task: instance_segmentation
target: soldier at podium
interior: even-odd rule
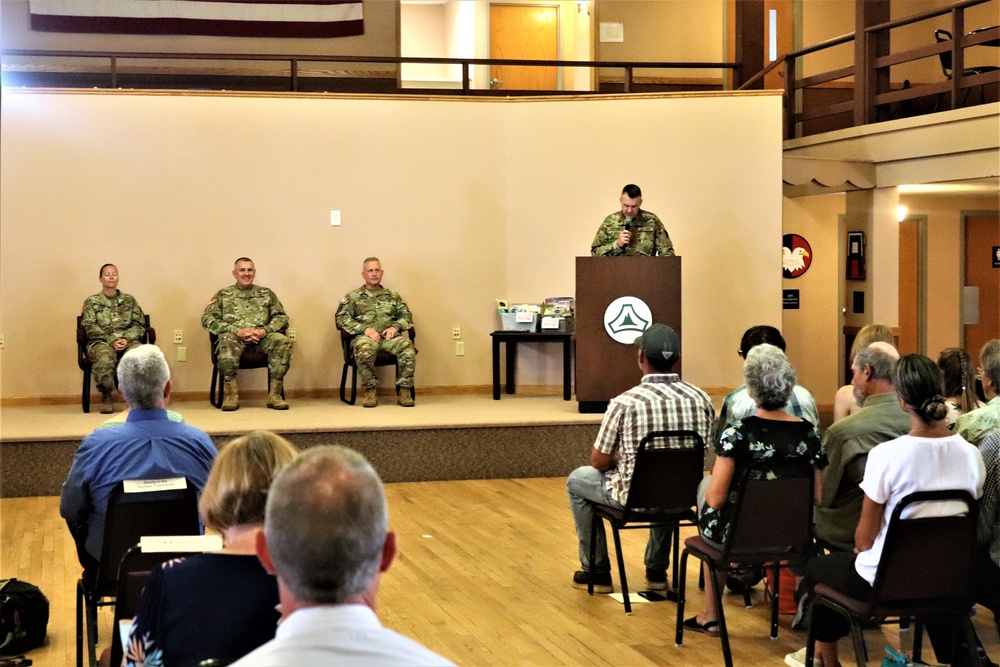
[[[675,256],[673,245],[661,221],[655,214],[641,209],[642,199],[641,189],[636,184],[629,184],[624,187],[620,198],[621,210],[606,217],[600,227],[592,243],[592,256]]]

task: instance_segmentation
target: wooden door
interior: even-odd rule
[[[764,14],[763,18],[764,34],[761,42],[764,50],[764,66],[770,65],[771,59],[772,24],[774,29],[776,57],[779,57],[796,48],[795,29],[793,14],[794,0],[765,0],[760,6]],[[726,15],[727,19],[726,32],[726,54],[728,60],[733,60],[736,49],[736,0],[727,0]],[[764,88],[773,89],[784,88],[783,67],[779,67],[764,77]],[[731,85],[732,74],[728,69],[724,75]]]
[[[765,55],[764,62],[767,67],[772,61],[771,46],[773,40],[775,48],[774,59],[793,50],[793,31],[792,0],[765,0],[765,37],[764,41]],[[764,88],[769,89],[780,89],[784,87],[784,67],[780,66],[764,76]]]
[[[907,219],[899,224],[899,261],[898,348],[901,355],[921,352],[920,319],[921,299],[920,280],[921,250],[920,246],[919,221],[912,219]]]
[[[494,4],[490,6],[490,58],[545,60],[557,60],[558,54],[557,10],[555,6],[500,5]],[[509,66],[494,66],[490,68],[490,88],[496,90],[557,90],[557,67]]]
[[[971,354],[977,365],[980,363],[979,352],[984,343],[995,338],[1000,338],[1000,268],[993,268],[996,247],[1000,247],[1000,216],[995,214],[970,215],[965,218],[965,267],[964,286],[978,288],[979,314],[978,323],[964,325],[964,347]]]

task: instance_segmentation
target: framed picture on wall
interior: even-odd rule
[[[865,241],[863,231],[847,232],[846,273],[847,280],[864,280],[866,276],[865,263]]]

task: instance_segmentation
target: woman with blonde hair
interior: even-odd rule
[[[876,342],[885,342],[895,347],[895,339],[891,331],[887,326],[880,324],[870,324],[862,328],[856,336],[852,345],[850,357],[852,362],[858,352]],[[857,412],[861,408],[855,397],[853,387],[850,383],[841,387],[835,394],[833,420],[835,422],[849,415]]]
[[[266,431],[255,431],[231,441],[222,448],[213,466],[199,502],[199,510],[207,528],[221,534],[224,546],[221,551],[194,555],[165,563],[151,573],[143,593],[123,660],[123,666],[155,665],[193,666],[211,658],[228,665],[274,637],[279,614],[276,610],[279,600],[276,580],[263,569],[257,558],[255,548],[256,536],[263,526],[268,491],[273,479],[297,454],[295,447],[282,437]]]

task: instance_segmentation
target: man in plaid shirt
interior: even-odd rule
[[[625,507],[637,451],[642,438],[652,432],[662,430],[691,430],[700,434],[707,446],[711,442],[715,415],[711,400],[701,389],[682,381],[672,370],[680,357],[680,339],[672,329],[660,324],[653,324],[637,339],[639,368],[642,372],[641,384],[611,400],[590,456],[590,465],[573,470],[566,482],[579,543],[579,553],[582,569],[573,575],[574,587],[586,589],[592,575],[596,592],[610,594],[613,590],[603,521],[598,530],[594,564],[589,562],[594,504]],[[653,528],[650,533],[645,555],[646,585],[650,590],[666,590],[666,572],[669,556],[669,529]]]

